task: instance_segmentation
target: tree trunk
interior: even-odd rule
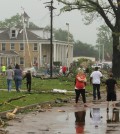
[[[112,71],[115,78],[120,78],[120,50],[119,39],[119,35],[112,34],[114,35],[112,35],[113,37],[113,56],[112,63],[113,63],[112,67]]]

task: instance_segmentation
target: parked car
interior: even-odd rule
[[[98,64],[94,64],[90,67],[94,68],[97,67],[101,69],[103,65],[101,64],[103,63],[96,63]]]
[[[33,67],[29,67],[31,68],[24,68],[23,73],[24,76],[26,74],[28,70],[31,71],[32,76],[36,76],[37,72],[35,68]]]

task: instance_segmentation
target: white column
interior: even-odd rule
[[[60,61],[60,43],[58,46],[58,61]]]
[[[6,65],[8,68],[8,57],[6,57]]]
[[[63,65],[62,58],[62,46],[60,44],[60,60],[62,63]]]
[[[53,61],[56,61],[57,57],[56,59],[56,43],[54,43],[53,46],[54,46],[53,51],[54,49],[53,54],[54,54]]]
[[[56,44],[56,61],[60,61],[58,59],[58,51],[59,53],[58,48],[58,44]]]
[[[42,66],[43,65],[42,60],[42,45],[43,44],[39,43],[39,65]]]

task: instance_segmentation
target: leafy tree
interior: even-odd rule
[[[73,41],[74,39],[73,40],[73,35],[70,33],[67,32],[69,31],[63,30],[61,28],[57,30],[56,28],[54,31],[54,35],[56,40],[68,41],[68,36],[69,36],[69,41]],[[69,35],[68,35],[68,34],[69,34]]]
[[[100,49],[100,52],[102,58],[103,45],[104,47],[104,52],[105,60],[112,60],[112,50],[113,52],[112,45],[112,37],[111,32],[108,26],[104,25],[102,25],[102,27],[101,25],[99,29],[98,27],[97,42],[96,40],[98,49]]]
[[[53,31],[55,40],[68,41],[68,31],[64,30],[60,29],[62,28],[58,29],[53,28]],[[74,39],[73,40],[73,36],[70,32],[69,35],[69,41],[73,41]],[[47,26],[44,28],[50,30],[50,26]]]
[[[71,1],[67,0],[56,0],[59,2],[63,3],[65,6],[60,10],[63,11],[68,11],[75,10],[75,9],[79,10],[84,14],[88,24],[92,22],[92,21],[97,19],[98,18],[102,18],[108,27],[110,28],[113,40],[113,60],[112,58],[113,65],[112,69],[114,76],[120,78],[120,43],[119,39],[120,35],[120,0],[75,0]]]
[[[17,15],[13,16],[9,19],[5,19],[4,21],[0,21],[0,28],[8,28],[14,26],[18,24],[20,25],[21,23],[21,17],[18,13]]]
[[[92,45],[80,42],[81,41],[76,41],[74,45],[73,56],[76,57],[81,56],[94,57],[97,59],[98,59],[98,53],[94,48]]]
[[[23,26],[22,22],[21,15],[18,14],[18,13],[14,16],[13,16],[9,19],[5,19],[4,21],[0,21],[0,28],[8,28],[16,25]],[[29,25],[30,28],[40,28],[33,23],[33,22],[30,22]]]

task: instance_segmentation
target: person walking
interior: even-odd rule
[[[10,92],[12,87],[12,82],[14,74],[14,72],[11,66],[10,65],[6,71],[7,85],[8,92]]]
[[[87,81],[86,76],[83,71],[84,70],[79,70],[78,74],[76,75],[75,82],[75,90],[76,96],[75,101],[76,105],[74,106],[77,106],[79,97],[80,97],[80,93],[81,94],[83,103],[84,103],[84,106],[87,107],[86,102],[85,89],[86,83]]]
[[[22,70],[21,70],[19,65],[17,63],[14,70],[14,78],[16,90],[18,92],[20,92],[20,90],[22,82]]]
[[[107,98],[107,103],[108,101],[107,106],[107,110],[109,107],[109,101],[113,101],[113,105],[112,103],[113,107],[115,107],[115,102],[117,97],[116,96],[117,81],[113,78],[113,74],[111,73],[110,72],[109,77],[106,81],[105,84],[106,84]]]
[[[24,77],[23,78],[23,79],[26,78],[26,83],[27,89],[30,94],[31,90],[31,84],[32,78],[31,71],[29,69],[28,71]]]
[[[2,75],[5,76],[6,68],[6,66],[4,65],[2,65],[1,68]]]
[[[96,90],[97,92],[97,96],[99,101],[101,99],[100,88],[101,78],[103,77],[102,73],[98,70],[98,67],[95,67],[95,70],[91,73],[90,78],[90,82],[93,86],[93,100],[96,100]]]

